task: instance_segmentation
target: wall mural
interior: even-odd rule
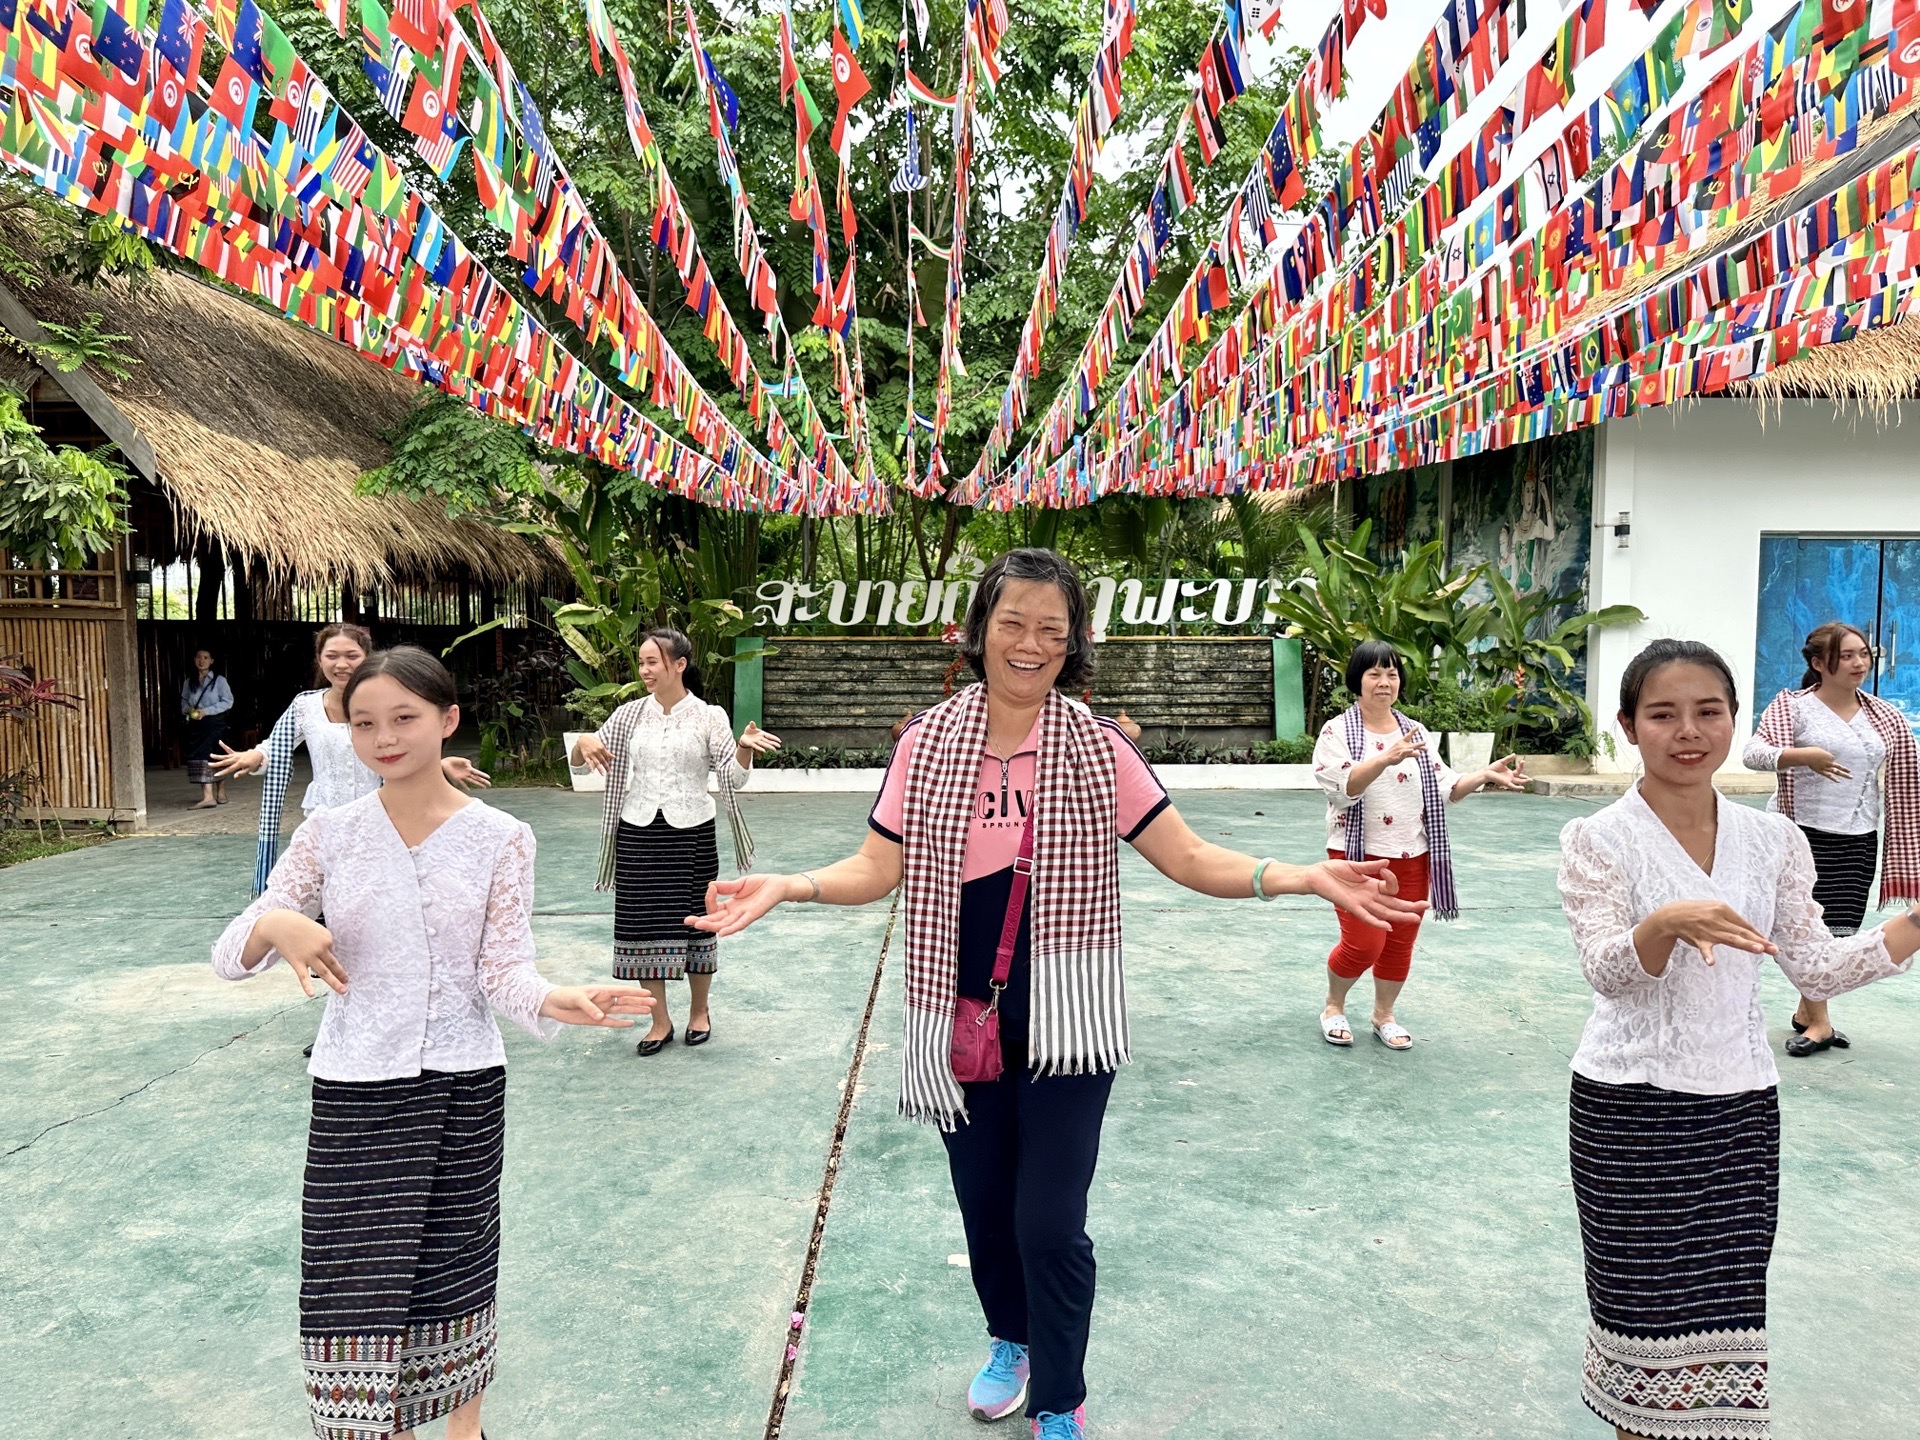
[[[1593,434],[1586,430],[1457,460],[1452,480],[1451,562],[1457,565],[1490,563],[1523,594],[1559,593],[1586,588],[1591,547]]]

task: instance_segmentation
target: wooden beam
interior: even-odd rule
[[[76,403],[119,450],[124,458],[151,482],[160,483],[158,460],[151,446],[109,396],[83,369],[65,373],[48,372],[42,367],[42,372]],[[0,283],[0,326],[23,341],[37,344],[47,337],[42,325],[8,287]]]

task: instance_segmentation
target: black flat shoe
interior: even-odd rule
[[[311,1057],[313,1052],[313,1045],[309,1044],[302,1052],[304,1057]]]
[[[661,1039],[641,1039],[636,1046],[636,1053],[643,1057],[655,1055],[672,1042],[675,1037],[675,1030],[671,1025],[668,1034]]]
[[[1850,1049],[1850,1041],[1844,1033],[1836,1029],[1832,1032],[1831,1041],[1833,1048]],[[1790,1021],[1793,1030],[1798,1035],[1803,1035],[1808,1027],[1796,1018]]]
[[[696,1030],[690,1028],[684,1035],[683,1042],[688,1047],[698,1046],[707,1043],[711,1035],[711,1028]]]
[[[1795,1058],[1806,1058],[1834,1047],[1838,1036],[1813,1041],[1802,1034],[1787,1040],[1784,1047],[1787,1054]]]

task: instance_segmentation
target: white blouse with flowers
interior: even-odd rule
[[[1711,966],[1691,945],[1676,943],[1664,972],[1654,977],[1641,966],[1632,931],[1662,905],[1687,899],[1725,902],[1780,949],[1776,961],[1797,990],[1809,999],[1823,1000],[1907,969],[1910,962],[1893,962],[1878,928],[1842,939],[1831,936],[1811,895],[1815,872],[1807,839],[1789,819],[1719,798],[1712,872],[1703,871],[1634,788],[1620,800],[1563,828],[1559,888],[1585,976],[1595,992],[1594,1009],[1571,1065],[1576,1072],[1605,1084],[1647,1084],[1684,1093],[1722,1095],[1772,1087],[1779,1082],[1758,998],[1762,956],[1717,946]]]
[[[335,957],[348,980],[345,994],[330,991],[308,1070],[332,1081],[374,1081],[503,1065],[505,1050],[491,1009],[545,1040],[557,1033],[559,1024],[539,1014],[553,986],[537,972],[531,928],[535,839],[526,823],[472,799],[416,847],[403,843],[378,793],[309,816],[295,832],[262,894],[226,928],[213,948],[213,967],[223,979],[243,979],[263,973],[282,957],[274,950],[250,971],[240,957],[259,917],[270,909],[291,909],[313,918],[324,911]]]
[[[1327,797],[1327,849],[1344,852],[1346,846],[1344,812],[1364,798],[1365,854],[1374,858],[1398,859],[1424,855],[1428,849],[1419,761],[1411,757],[1386,770],[1358,796],[1346,794],[1347,776],[1356,764],[1347,745],[1344,720],[1338,716],[1322,727],[1313,754],[1314,775]],[[1443,800],[1449,801],[1458,776],[1441,760],[1436,738],[1416,721],[1413,732],[1425,737],[1427,752],[1434,764]],[[1377,734],[1368,730],[1365,741],[1369,758],[1398,743],[1399,733]]]

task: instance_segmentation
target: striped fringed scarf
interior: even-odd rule
[[[1037,1075],[1109,1071],[1130,1059],[1123,979],[1116,826],[1116,770],[1110,743],[1086,708],[1052,691],[1040,715],[1034,810],[1035,847],[1031,900],[1030,1064]],[[905,915],[905,1032],[900,1109],[904,1116],[950,1129],[965,1116],[964,1095],[950,1065],[963,867],[975,790],[986,746],[988,710],[985,686],[976,683],[926,714],[911,754],[904,792],[902,901]]]
[[[625,703],[615,709],[597,734],[611,755],[603,805],[603,835],[595,890],[612,891],[615,881],[616,837],[630,775],[630,742],[639,715],[650,696]],[[755,847],[739,805],[732,777],[736,745],[716,734],[709,743],[709,768],[717,779],[723,805],[729,820],[737,871],[743,875],[751,871]]]
[[[1878,908],[1884,908],[1895,900],[1920,900],[1920,758],[1912,729],[1900,711],[1889,703],[1862,690],[1858,698],[1886,748],[1884,795],[1885,837]],[[1756,732],[1763,743],[1778,750],[1796,746],[1792,700],[1813,694],[1817,686],[1799,690],[1779,692],[1763,713]],[[1796,766],[1777,769],[1777,808],[1780,814],[1793,818]]]
[[[1416,756],[1422,782],[1423,820],[1428,846],[1431,912],[1444,921],[1457,918],[1459,910],[1455,888],[1446,813],[1446,797],[1441,792],[1438,773],[1431,754],[1425,748]],[[1346,858],[1353,861],[1365,860],[1364,793],[1343,814]],[[1357,762],[1367,759],[1367,734],[1360,708],[1356,703],[1343,716],[1344,734],[1351,758]],[[1402,735],[1417,728],[1414,722],[1396,710],[1392,713]]]

